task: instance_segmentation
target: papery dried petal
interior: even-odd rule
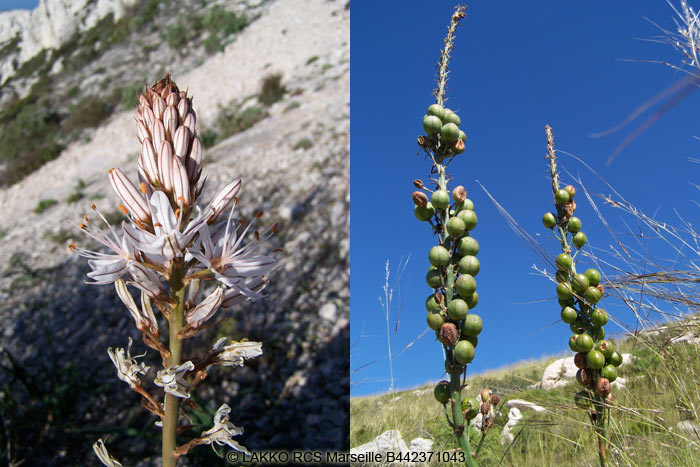
[[[98,439],[98,441],[93,444],[93,449],[100,462],[107,467],[121,467],[123,465],[110,455],[102,439]]]

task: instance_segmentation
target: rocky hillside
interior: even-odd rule
[[[5,324],[0,332],[0,457],[9,463],[25,460],[25,465],[92,464],[91,442],[104,435],[111,452],[126,465],[153,464],[157,455],[159,434],[147,412],[139,407],[137,397],[118,379],[105,349],[126,344],[128,334],[138,340],[131,318],[119,304],[113,287],[84,285],[85,262],[66,251],[69,241],[87,245],[75,226],[93,200],[114,221],[119,221],[118,202],[107,181],[107,170],[118,166],[135,178],[138,145],[132,111],[123,103],[133,96],[123,90],[139,81],[152,80],[169,70],[180,87],[192,93],[205,150],[204,172],[208,177],[205,199],[234,176],[244,179],[239,204],[243,217],[264,209],[263,224],[281,223],[270,247],[285,249],[264,300],[241,308],[223,321],[217,334],[263,341],[265,355],[248,367],[218,371],[194,396],[207,411],[202,422],[224,401],[233,407],[233,421],[247,429],[240,442],[253,450],[273,448],[338,449],[348,447],[349,163],[349,9],[345,1],[309,1],[279,0],[259,2],[166,1],[156,2],[155,13],[143,20],[145,1],[132,8],[127,1],[87,1],[88,8],[123,5],[123,17],[113,11],[97,21],[98,31],[83,22],[77,39],[39,53],[46,61],[29,73],[22,64],[0,89],[0,101],[23,112],[51,109],[55,116],[44,121],[60,151],[0,191],[5,214],[0,221],[0,314]],[[96,125],[79,125],[72,139],[63,132],[68,118],[75,120],[86,98],[101,98],[117,90],[121,98]],[[195,449],[189,465],[209,465],[216,460],[210,448]],[[214,27],[206,19],[220,16],[227,11],[240,21],[237,28]],[[195,354],[215,340],[216,329],[184,350]],[[191,19],[198,15],[204,23],[200,34],[191,34]],[[22,165],[23,152],[6,164]],[[97,38],[90,49],[85,37],[91,33]],[[39,9],[62,2],[43,1]],[[0,125],[18,121],[0,117]],[[0,52],[2,70],[8,63]],[[81,18],[97,18],[88,11]],[[140,342],[135,352],[146,349]]]

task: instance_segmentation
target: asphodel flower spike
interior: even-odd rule
[[[91,224],[87,215],[80,227],[87,235],[108,248],[112,253],[98,253],[71,245],[71,249],[88,258],[91,269],[87,276],[99,284],[115,283],[117,293],[141,333],[145,344],[159,352],[163,363],[153,382],[164,390],[164,402],[160,402],[145,390],[140,378],[147,374],[148,367],[132,358],[129,349],[109,349],[109,355],[117,368],[119,377],[143,397],[142,406],[161,418],[156,424],[162,428],[163,466],[174,467],[177,458],[199,444],[225,444],[235,449],[248,452],[230,438],[243,432],[228,421],[229,406],[221,406],[211,430],[181,446],[176,446],[178,425],[185,408],[180,405],[206,376],[206,369],[214,365],[241,366],[244,361],[262,355],[262,343],[244,341],[223,347],[224,341],[205,357],[183,358],[183,340],[216,323],[215,314],[249,300],[260,298],[276,259],[260,249],[276,228],[276,223],[261,234],[252,227],[262,212],[248,223],[232,218],[242,180],[236,179],[222,188],[203,210],[197,204],[204,182],[199,182],[202,168],[203,150],[196,129],[196,118],[190,98],[167,76],[140,95],[136,119],[136,132],[141,148],[138,164],[139,185],[133,184],[120,168],[109,170],[109,181],[122,202],[119,207],[130,220],[122,222],[120,231],[115,230],[98,211],[107,228],[103,231]],[[140,290],[142,303],[138,306],[127,286],[132,286]],[[96,450],[102,462],[112,462],[104,449]],[[168,330],[162,332],[155,308],[161,313],[161,322],[167,320]],[[162,335],[168,336],[169,342],[161,342]],[[231,214],[222,220],[227,209]]]

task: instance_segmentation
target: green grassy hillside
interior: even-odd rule
[[[667,325],[657,333],[645,333],[616,342],[617,349],[637,357],[632,364],[621,367],[620,376],[626,379],[625,387],[612,390],[617,402],[611,412],[609,465],[656,466],[688,466],[700,464],[700,340],[671,343],[674,338],[690,334],[700,337],[700,320],[695,318]],[[574,407],[573,394],[581,389],[574,379],[565,387],[547,391],[530,387],[541,379],[545,367],[557,357],[527,362],[467,378],[464,394],[474,398],[485,386],[501,397],[494,424],[487,432],[476,459],[480,466],[574,466],[598,465],[597,443],[586,411]],[[412,438],[421,437],[434,440],[433,451],[457,450],[457,445],[446,423],[442,406],[434,399],[432,384],[410,390],[351,399],[351,448],[367,442],[387,430],[397,429],[408,444]],[[508,421],[509,408],[505,403],[511,399],[523,399],[547,408],[546,412],[522,411],[523,418],[513,431],[516,440],[502,446],[500,439],[503,428]],[[481,433],[473,429],[471,446],[479,446]],[[685,431],[678,426],[681,422],[692,429]]]

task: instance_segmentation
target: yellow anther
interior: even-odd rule
[[[124,215],[128,215],[129,213],[127,209],[122,205],[119,205],[119,209]]]

